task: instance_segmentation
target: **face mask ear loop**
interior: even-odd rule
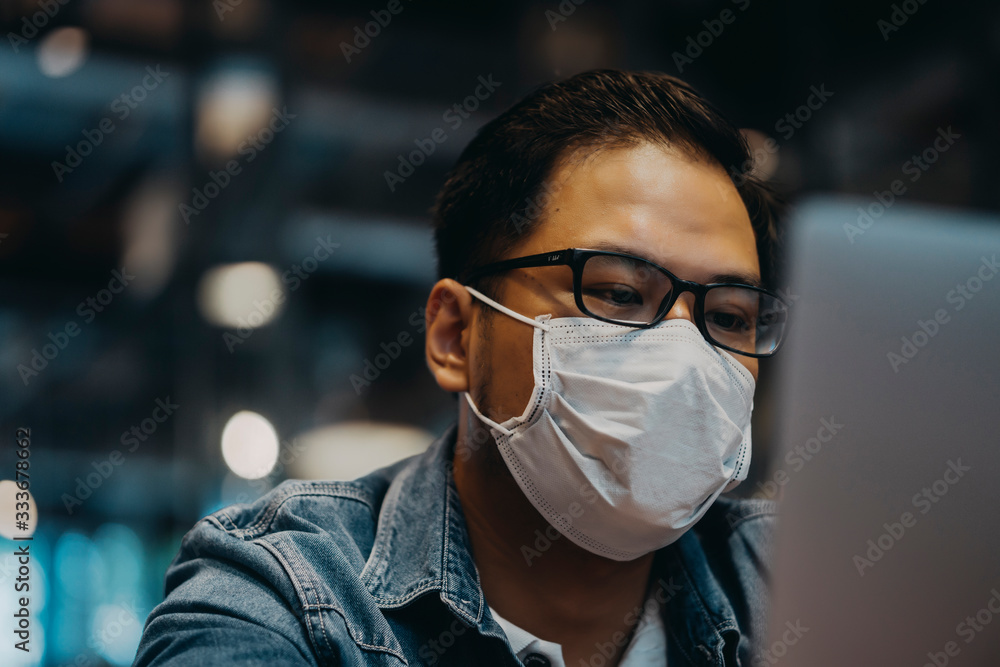
[[[463,394],[471,408],[481,421],[493,429],[504,435],[509,436],[514,432],[501,426],[482,414],[477,408],[468,392],[463,392]]]
[[[536,328],[539,328],[547,332],[550,330],[549,325],[539,322],[512,310],[487,297],[477,290],[466,285],[465,287],[474,297],[509,316]]]

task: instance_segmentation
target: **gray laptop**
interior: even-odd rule
[[[887,207],[878,200],[815,198],[800,205],[791,224],[789,285],[794,301],[788,344],[775,361],[780,380],[778,446],[767,480],[782,492],[782,514],[776,544],[767,652],[755,658],[754,665],[963,667],[1000,665],[1000,264],[1000,218],[896,201]]]

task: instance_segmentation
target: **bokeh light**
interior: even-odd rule
[[[37,53],[38,66],[45,75],[54,78],[65,77],[75,72],[84,64],[89,52],[89,35],[84,29],[77,27],[64,27],[52,31],[41,40]]]
[[[273,468],[278,459],[279,443],[277,434],[272,424],[261,415],[250,411],[240,411],[233,415],[224,427],[221,440],[222,452],[225,463],[236,475],[248,479],[256,479],[266,476]]]
[[[221,327],[254,329],[268,324],[282,312],[284,304],[282,283],[278,274],[271,266],[258,262],[245,262],[216,267],[206,272],[201,281],[198,292],[198,304],[203,317],[213,325]]]
[[[38,511],[34,498],[29,491],[22,491],[14,480],[2,480],[0,484],[0,536],[10,539],[17,537],[29,537],[33,535],[37,526],[38,518]],[[19,529],[17,521],[19,515],[27,529]],[[18,497],[18,493],[27,493],[27,500],[23,500],[23,496]],[[27,512],[27,518],[18,513]],[[23,505],[17,504],[27,502],[27,508]]]

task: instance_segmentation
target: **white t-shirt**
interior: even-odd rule
[[[666,633],[660,613],[659,604],[655,597],[649,597],[644,607],[643,614],[619,663],[619,667],[666,667]],[[560,644],[541,639],[501,617],[490,607],[491,615],[503,629],[517,657],[530,666],[533,661],[527,660],[529,656],[536,655],[544,657],[552,667],[566,667]],[[595,656],[608,657],[600,652],[599,647],[595,645],[594,650]],[[588,664],[603,664],[600,660]],[[542,660],[535,660],[536,664],[542,664]]]

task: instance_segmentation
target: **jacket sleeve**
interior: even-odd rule
[[[264,543],[240,539],[226,531],[216,516],[210,516],[198,523],[184,538],[180,551],[167,571],[165,600],[154,609],[147,620],[135,660],[134,666],[241,665],[313,665],[317,664],[292,584]]]

